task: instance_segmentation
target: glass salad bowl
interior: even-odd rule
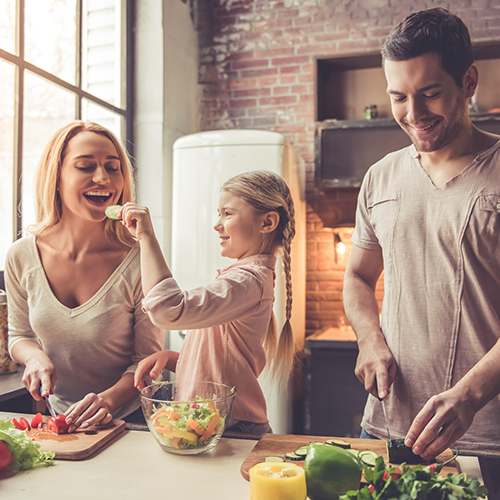
[[[218,443],[229,420],[236,393],[234,389],[227,385],[210,382],[186,382],[174,381],[172,382],[158,382],[148,386],[141,390],[141,405],[149,430],[164,451],[177,454],[199,454],[210,450]]]

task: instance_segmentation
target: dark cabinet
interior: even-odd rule
[[[355,376],[354,371],[358,351],[357,344],[352,333],[348,334],[332,328],[321,334],[309,337],[305,343],[303,363],[304,363],[304,406],[303,433],[309,435],[344,437],[359,437],[361,431],[360,424],[367,396],[363,386]]]

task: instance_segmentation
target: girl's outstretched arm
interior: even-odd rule
[[[155,235],[148,208],[128,202],[123,206],[121,214],[123,224],[139,242],[141,250],[141,277],[144,296],[157,284],[163,280],[172,276],[164,258],[161,248]]]

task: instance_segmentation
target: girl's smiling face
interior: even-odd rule
[[[228,257],[234,259],[242,259],[258,253],[262,245],[263,234],[261,232],[261,218],[256,214],[254,209],[245,201],[227,191],[222,191],[219,198],[219,208],[218,206],[219,219],[213,228],[219,233],[221,248],[221,256]]]
[[[108,205],[117,204],[123,190],[124,183],[120,161],[115,147],[109,138],[103,135],[85,131],[78,134],[69,141],[62,164],[58,188],[62,206],[62,216],[73,214],[79,217],[96,222],[105,220],[104,210]]]

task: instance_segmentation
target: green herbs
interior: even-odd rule
[[[376,460],[374,468],[364,466],[365,480],[368,484],[359,490],[351,491],[340,497],[340,500],[387,500],[391,499],[408,500],[473,500],[479,498],[484,498],[487,494],[487,489],[475,478],[468,480],[464,473],[457,475],[449,473],[446,478],[438,475],[439,464],[427,466],[418,465],[411,467],[405,464],[398,467],[386,467],[383,457],[379,456]]]
[[[40,466],[49,466],[54,464],[53,460],[55,455],[54,452],[45,452],[40,449],[40,445],[31,440],[27,435],[26,431],[16,429],[11,420],[4,420],[0,419],[0,441],[4,441],[9,448],[12,455],[12,461],[9,468],[11,471],[25,470]]]

